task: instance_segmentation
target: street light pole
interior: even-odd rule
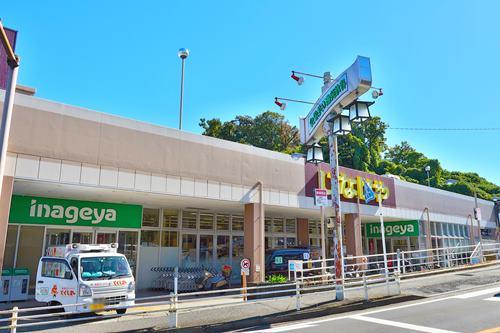
[[[381,192],[378,193],[379,209],[380,224],[381,234],[381,238],[383,251],[384,271],[385,278],[387,286],[389,286],[388,283],[389,283],[388,278],[389,278],[388,269],[387,254],[385,238],[385,231],[383,215],[382,206],[382,197]]]
[[[185,60],[189,55],[189,50],[185,48],[181,48],[178,52],[178,55],[181,59],[182,66],[181,73],[181,81],[180,100],[179,121],[179,130],[182,130],[182,124],[183,104],[183,98],[184,80],[184,76]]]
[[[329,150],[331,174],[331,183],[332,203],[335,215],[335,224],[337,239],[337,244],[334,250],[336,280],[337,284],[336,291],[336,300],[344,300],[344,270],[343,247],[343,241],[342,222],[340,204],[340,191],[338,179],[339,179],[338,153],[337,136],[333,132],[333,124],[329,123],[328,137],[329,143]]]

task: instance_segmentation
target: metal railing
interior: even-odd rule
[[[226,307],[238,304],[254,304],[286,297],[295,299],[297,312],[301,309],[301,299],[306,294],[334,290],[340,286],[348,293],[357,290],[363,290],[365,300],[369,300],[370,289],[387,286],[387,293],[391,287],[395,288],[395,293],[400,293],[400,279],[428,270],[443,270],[463,266],[470,266],[476,262],[472,259],[478,256],[481,261],[500,261],[500,243],[488,243],[481,246],[482,251],[478,253],[475,245],[471,245],[410,251],[399,251],[387,254],[388,271],[386,276],[383,255],[370,255],[345,258],[344,267],[345,275],[339,279],[335,277],[335,259],[296,261],[295,270],[289,272],[291,280],[286,283],[218,290],[179,293],[179,273],[175,273],[173,292],[163,295],[127,299],[127,301],[135,301],[135,305],[119,306],[120,309],[128,309],[127,313],[121,314],[108,312],[116,309],[117,305],[106,306],[97,316],[76,317],[70,316],[81,312],[65,312],[63,317],[55,311],[63,311],[65,307],[90,306],[84,303],[25,308],[13,307],[12,309],[0,311],[0,330],[9,330],[14,333],[19,328],[45,327],[55,325],[84,322],[129,316],[157,313],[166,313],[169,328],[178,327],[178,313],[190,311],[211,306]]]

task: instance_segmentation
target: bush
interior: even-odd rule
[[[284,275],[280,274],[275,274],[267,277],[267,282],[272,283],[283,283],[287,282],[287,278]]]

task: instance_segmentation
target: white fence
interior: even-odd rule
[[[162,312],[168,316],[168,324],[172,329],[178,325],[178,313],[206,307],[210,301],[218,301],[217,306],[234,306],[234,304],[250,304],[279,297],[295,298],[297,312],[301,309],[301,298],[304,294],[332,290],[344,290],[346,294],[357,289],[363,289],[365,299],[369,300],[370,288],[387,286],[388,292],[391,285],[400,293],[400,279],[432,270],[446,270],[488,261],[498,261],[500,257],[500,243],[473,245],[414,251],[400,251],[387,254],[388,270],[384,266],[384,259],[382,255],[371,255],[346,258],[344,264],[344,277],[335,278],[335,263],[334,259],[301,261],[296,261],[295,269],[288,275],[294,279],[286,283],[252,287],[182,293],[177,292],[178,278],[174,278],[174,292],[165,295],[136,298],[135,305],[127,306],[128,312],[124,314],[108,313],[111,308],[105,308],[103,313],[92,317],[72,316],[78,313],[56,313],[63,310],[63,306],[52,306],[25,308],[15,307],[9,310],[0,311],[0,329],[15,332],[19,328],[46,327],[52,325],[68,324],[96,320]],[[79,303],[65,306],[80,306],[85,304]],[[160,310],[157,306],[163,306]]]

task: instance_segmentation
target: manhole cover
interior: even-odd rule
[[[455,275],[462,276],[468,276],[466,277],[474,276],[474,274],[470,273],[458,273]]]

